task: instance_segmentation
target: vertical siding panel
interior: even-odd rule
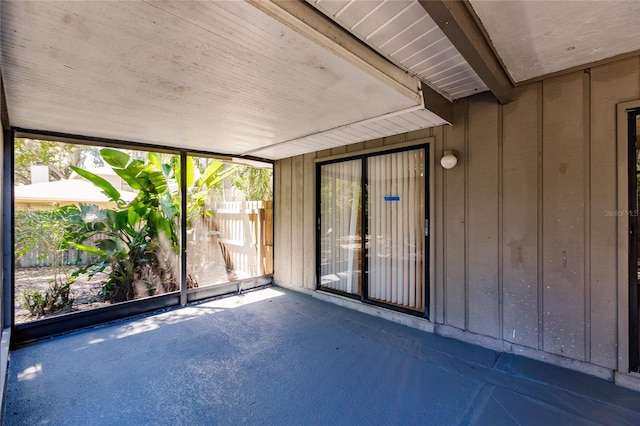
[[[544,350],[553,353],[585,361],[585,344],[584,233],[584,178],[585,174],[584,119],[584,73],[578,72],[545,81],[543,89],[543,188],[543,235],[544,265],[543,269],[544,291],[543,297],[544,309]]]
[[[356,152],[364,149],[364,142],[359,142],[361,143],[357,143],[351,144],[347,146],[346,147],[347,152]]]
[[[403,143],[407,141],[407,133],[396,134],[398,135],[389,136],[384,138],[384,145],[386,146],[390,146],[396,144]]]
[[[304,154],[303,163],[303,216],[304,225],[303,234],[303,283],[305,288],[311,289],[315,289],[316,285],[315,267],[316,259],[315,255],[316,245],[316,214],[315,210],[316,206],[315,193],[315,153]]]
[[[444,205],[444,171],[439,162],[440,157],[438,154],[442,152],[445,143],[444,138],[445,133],[443,125],[433,129],[435,158],[429,158],[430,163],[429,167],[433,169],[434,182],[431,183],[430,192],[433,191],[434,205],[434,210],[430,212],[432,227],[435,233],[431,237],[434,241],[434,251],[433,256],[435,260],[432,266],[434,269],[435,282],[431,283],[433,299],[432,304],[431,320],[440,324],[444,323],[444,312],[445,306],[444,267],[445,263],[444,242],[445,235],[444,230],[444,224],[445,218],[443,213]]]
[[[330,149],[330,155],[338,155],[347,153],[347,146],[341,146],[339,147],[335,147]]]
[[[329,149],[325,149],[327,150],[317,151],[316,154],[316,158],[320,158],[327,157],[331,155],[331,150]]]
[[[503,336],[504,340],[533,348],[538,348],[538,142],[538,85],[532,84],[516,90],[513,102],[503,107],[503,232]]]
[[[591,363],[610,368],[616,368],[617,319],[616,302],[617,243],[616,239],[617,227],[615,216],[607,216],[604,212],[616,210],[616,166],[617,162],[616,147],[616,103],[636,99],[640,96],[640,73],[637,57],[591,69],[591,161],[590,165],[591,177],[590,187],[591,191],[590,223],[591,293],[590,313],[591,317]]]
[[[0,330],[4,330],[6,326],[12,326],[9,322],[5,322],[5,315],[9,313],[3,311],[5,303],[4,296],[6,291],[10,289],[3,289],[5,282],[4,270],[4,246],[3,242],[4,238],[4,232],[0,232],[0,265],[3,265],[0,269]],[[4,110],[5,106],[1,98],[0,100],[0,164],[4,165],[4,148],[5,126],[9,126],[9,123],[3,122],[2,117],[4,117],[5,112]],[[0,197],[0,212],[4,212],[4,195]],[[0,172],[0,188],[4,187],[3,186],[4,171]],[[0,97],[4,91],[2,87],[2,79],[0,76]],[[0,222],[5,223],[4,219],[0,218]]]
[[[291,211],[292,195],[292,158],[287,158],[280,161],[280,179],[281,179],[279,203],[280,208],[278,212],[280,217],[279,222],[281,222],[279,237],[280,243],[279,255],[280,255],[279,265],[278,282],[284,285],[291,285],[292,269],[291,255],[292,253],[292,215]]]
[[[431,137],[433,136],[434,128],[425,128],[427,129],[422,129],[408,132],[406,135],[406,141],[413,141],[425,138]]]
[[[291,177],[291,279],[291,284],[297,287],[303,287],[304,251],[304,240],[301,238],[304,233],[304,219],[303,215],[304,195],[303,162],[303,156],[300,155],[292,158]]]
[[[373,140],[367,141],[363,144],[364,149],[370,149],[380,147],[384,145],[384,140],[383,138],[379,138]]]
[[[468,134],[468,230],[468,313],[469,331],[498,338],[500,334],[500,322],[498,272],[498,120],[498,103],[488,96],[480,96],[470,101],[469,109]]]
[[[444,171],[444,234],[447,238],[444,242],[445,248],[444,282],[445,286],[445,323],[463,329],[465,328],[466,305],[465,284],[466,280],[465,271],[465,169],[467,165],[464,160],[465,138],[468,101],[464,100],[454,103],[454,116],[453,125],[445,127],[445,135],[446,144],[442,149],[453,149],[459,152],[458,166],[452,169]],[[440,158],[443,152],[438,152],[435,157]]]

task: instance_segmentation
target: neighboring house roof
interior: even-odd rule
[[[108,197],[98,188],[91,183],[83,179],[70,179],[26,185],[14,186],[14,199],[17,208],[26,207],[29,205],[36,205],[39,207],[46,205],[63,205],[83,203],[92,204],[97,204],[102,206],[113,205]],[[128,191],[120,190],[123,200],[130,201],[135,198],[136,193]]]

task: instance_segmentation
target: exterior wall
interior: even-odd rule
[[[4,165],[4,133],[5,135],[4,127],[5,129],[4,123],[0,123],[0,165]],[[3,295],[3,291],[0,291],[0,330],[4,330],[4,319],[3,310],[4,304]],[[4,268],[0,268],[0,282],[4,283]],[[0,265],[4,265],[3,249],[0,249]],[[3,180],[4,172],[0,171],[0,188],[4,187],[3,186]],[[0,197],[0,211],[3,211],[3,197]],[[3,233],[0,233],[0,247],[3,247]],[[4,104],[0,101],[0,108],[4,109]],[[0,116],[2,116],[3,111],[0,110]],[[1,79],[0,84],[2,84]]]
[[[612,213],[617,207],[616,104],[640,98],[640,56],[518,87],[512,103],[502,106],[491,95],[483,94],[455,102],[453,126],[445,126],[276,161],[275,282],[287,287],[315,289],[315,164],[313,159],[433,136],[435,140],[434,178],[435,204],[433,212],[434,281],[432,285],[433,313],[431,319],[442,333],[454,336],[478,336],[478,342],[503,349],[549,356],[550,361],[577,360],[594,367],[596,372],[617,369],[618,321],[617,297],[618,265],[617,219]],[[458,167],[444,172],[437,162],[444,148],[459,151]]]
[[[8,132],[9,124],[5,119],[7,111],[5,110],[6,106],[4,99],[4,90],[1,75],[0,78],[0,188],[3,188],[4,168],[4,152],[5,132]],[[4,283],[4,250],[3,241],[4,233],[0,233],[0,265],[3,265],[0,269],[0,283]],[[0,331],[4,330],[5,323],[4,300],[3,295],[4,297],[5,289],[0,292]],[[4,205],[3,204],[4,197],[0,195],[0,212],[3,212]]]

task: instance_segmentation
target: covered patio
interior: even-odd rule
[[[5,423],[15,425],[54,424],[58,425],[169,424],[213,425],[260,424],[441,424],[527,425],[532,424],[600,424],[635,425],[640,420],[640,394],[595,377],[511,354],[503,353],[432,334],[342,307],[312,296],[274,286],[238,295],[121,321],[18,348],[12,352],[8,378]]]
[[[607,2],[419,0],[77,1],[0,1],[0,110],[3,194],[0,379],[5,424],[640,424],[640,138],[640,3],[622,0]],[[179,202],[180,240],[176,245],[177,289],[113,306],[20,324],[15,322],[15,140],[24,137],[82,145],[167,153],[185,162],[192,155],[222,160],[267,163],[273,170],[268,268],[246,281],[222,274],[228,282],[189,289],[187,274],[187,202]],[[187,193],[187,167],[180,168],[180,192]]]

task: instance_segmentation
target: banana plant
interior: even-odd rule
[[[173,273],[173,265],[177,265],[180,244],[179,225],[181,195],[180,190],[180,159],[175,155],[169,164],[163,163],[159,155],[149,152],[147,162],[130,158],[129,154],[113,149],[105,148],[99,151],[102,158],[138,195],[130,202],[123,200],[120,191],[105,179],[87,170],[71,167],[74,171],[91,182],[103,192],[117,207],[109,209],[100,209],[95,206],[81,206],[78,221],[84,225],[78,241],[70,245],[100,257],[103,261],[78,271],[93,274],[110,268],[109,276],[103,286],[103,296],[114,303],[139,297],[141,285],[146,286],[148,295],[178,290],[177,274]],[[192,227],[196,217],[212,216],[213,212],[206,206],[210,191],[234,172],[234,167],[225,169],[223,162],[214,159],[202,173],[195,165],[192,157],[187,157],[186,168],[187,228]],[[98,234],[102,237],[91,246],[84,243],[91,237]]]
[[[129,154],[113,149],[105,148],[100,151],[101,158],[138,194],[131,202],[124,201],[119,190],[103,178],[87,170],[71,167],[74,171],[94,184],[115,204],[116,208],[96,209],[90,214],[78,218],[85,224],[79,242],[71,244],[77,248],[99,256],[104,260],[92,268],[91,273],[105,270],[108,265],[111,270],[103,288],[104,297],[115,302],[177,289],[177,278],[171,271],[172,258],[179,252],[179,236],[178,229],[179,208],[175,204],[170,189],[171,180],[175,181],[175,175],[169,165],[162,164],[157,154],[150,153],[147,162],[130,158]],[[95,247],[84,244],[85,240],[99,233],[102,238],[94,242]],[[141,293],[140,287],[145,288],[147,294]]]
[[[187,202],[187,209],[186,213],[187,221],[187,228],[190,229],[194,226],[195,219],[199,217],[210,217],[216,213],[209,207],[209,203],[211,190],[220,186],[224,180],[236,172],[236,166],[226,167],[224,162],[218,160],[214,160],[201,172],[195,164],[193,157],[187,155],[186,162],[186,179],[185,183]],[[173,164],[178,184],[180,184],[180,164],[178,159],[176,158]],[[174,202],[179,203],[179,198],[176,198]]]

